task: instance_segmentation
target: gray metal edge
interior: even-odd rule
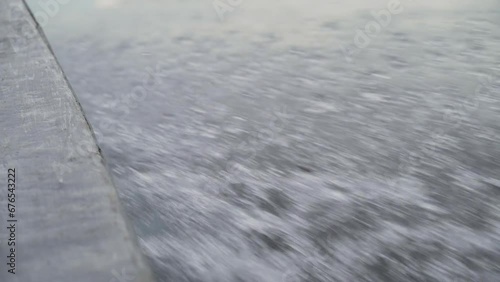
[[[0,281],[45,282],[69,281],[124,282],[147,282],[154,281],[151,271],[139,249],[134,232],[127,220],[90,125],[84,115],[80,104],[53,53],[43,31],[24,2],[20,0],[5,0],[0,2],[0,153],[1,160],[0,183],[6,183],[7,168],[16,167],[16,217],[19,221],[16,227],[16,274],[8,273],[6,263],[9,250],[7,243],[7,231],[5,227],[0,229]],[[7,215],[7,185],[0,185],[0,226],[6,225]],[[15,43],[19,40],[25,43],[20,50],[16,50]],[[16,12],[21,15],[12,17]]]

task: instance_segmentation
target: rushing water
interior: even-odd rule
[[[332,281],[500,281],[500,29],[500,5],[498,1],[448,0],[402,0],[399,7],[388,1],[357,1],[306,0],[180,1],[70,0],[42,26],[99,139],[127,213],[134,225],[142,247],[160,281],[267,282]],[[397,11],[378,28],[372,24],[375,12],[389,8]],[[225,8],[220,2],[236,5],[221,17],[213,7]],[[355,30],[367,26],[373,32],[365,37]],[[37,1],[31,1],[33,11],[42,9]]]

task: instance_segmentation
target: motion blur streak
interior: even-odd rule
[[[134,223],[142,245],[160,281],[267,282],[330,281],[500,281],[500,125],[500,1],[377,0],[333,1],[329,0],[227,1],[94,1],[71,0],[43,27],[97,135],[128,213]],[[213,8],[224,2],[226,11]],[[36,1],[31,2],[33,9],[40,9]]]

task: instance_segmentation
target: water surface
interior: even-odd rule
[[[371,12],[385,9],[390,1],[316,1],[296,0],[282,1],[245,0],[221,19],[210,1],[69,1],[43,28],[97,135],[129,217],[134,224],[141,245],[160,281],[285,281],[500,281],[500,182],[499,109],[500,63],[500,4],[495,1],[401,1],[402,12],[392,15],[389,23],[372,36],[364,48],[355,47],[356,30],[375,20]],[[35,11],[41,7],[35,0],[30,4]]]

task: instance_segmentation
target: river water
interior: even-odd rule
[[[109,166],[126,211],[138,234],[139,242],[160,281],[269,282],[332,281],[500,281],[500,5],[498,1],[446,0],[392,1],[308,1],[304,0],[180,1],[71,0],[44,20],[43,28],[93,128]],[[43,1],[29,1],[34,12],[43,11]],[[373,22],[378,16],[381,24]]]

